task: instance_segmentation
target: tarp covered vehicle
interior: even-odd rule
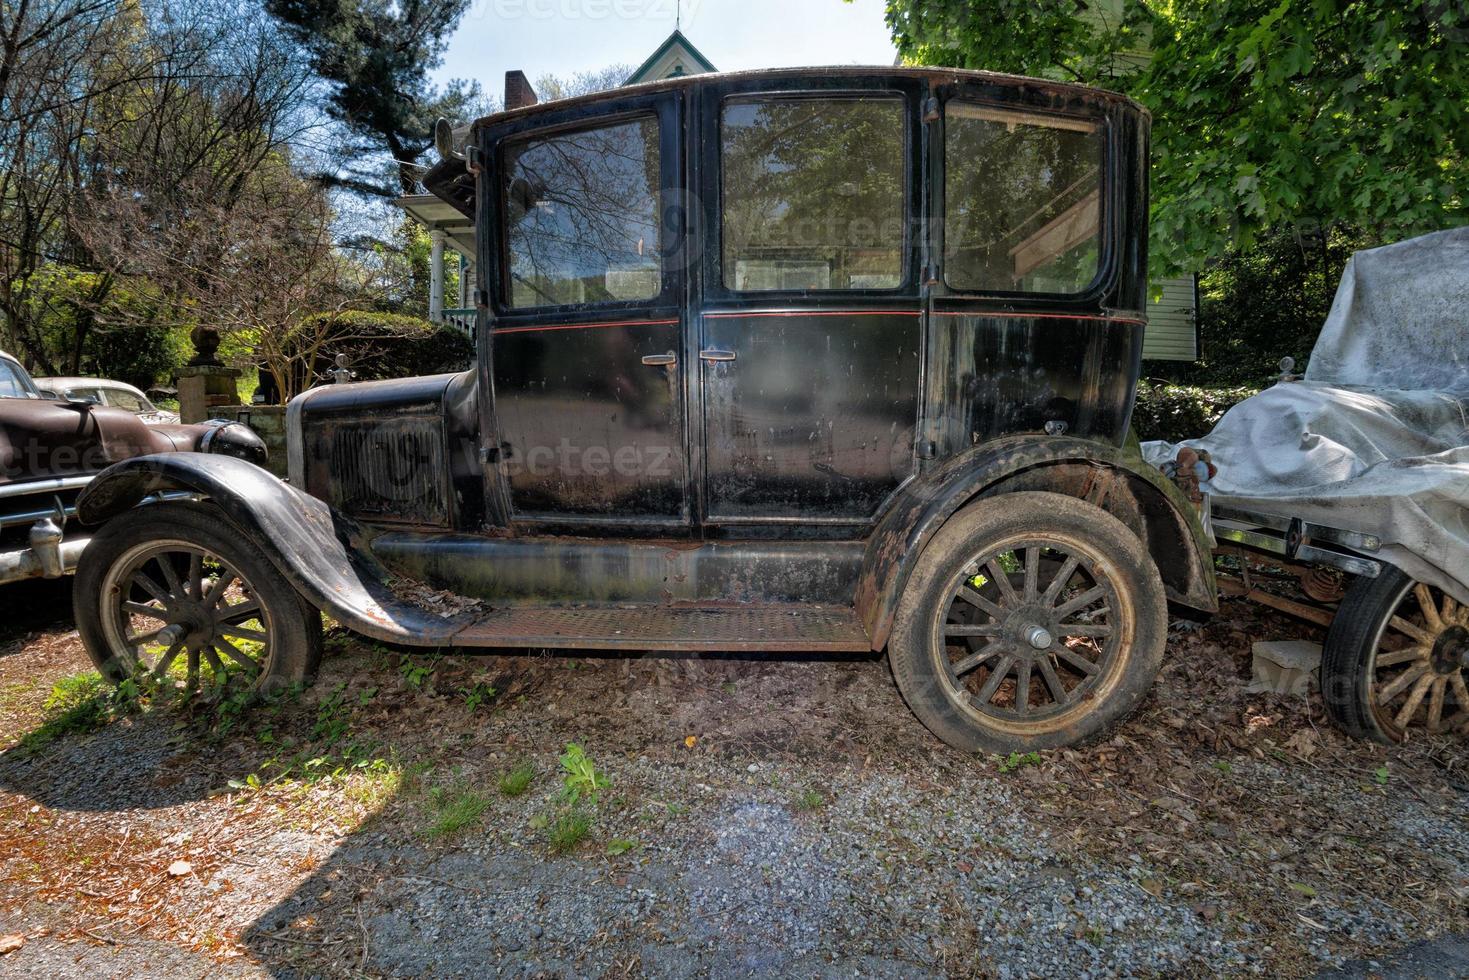
[[[371,638],[419,646],[887,652],[898,684],[915,713],[940,737],[969,751],[1048,747],[1099,733],[1144,697],[1162,656],[1169,603],[1209,612],[1215,605],[1209,549],[1187,500],[1125,443],[1141,352],[1146,294],[1147,113],[1112,94],[1039,80],[944,70],[834,68],[678,78],[550,104],[515,106],[444,139],[426,186],[476,224],[478,363],[464,374],[316,388],[288,408],[290,485],[231,460],[149,457],[112,468],[81,499],[80,517],[104,525],[87,552],[75,593],[82,638],[109,677],[177,670],[265,687],[311,676],[319,652],[317,609]],[[187,488],[203,500],[134,507],[148,491]],[[459,597],[424,604],[424,587]]]
[[[1460,228],[1358,253],[1348,262],[1332,309],[1301,378],[1288,379],[1232,408],[1210,434],[1186,445],[1209,452],[1219,471],[1209,485],[1215,532],[1225,547],[1242,546],[1283,558],[1300,568],[1311,604],[1282,608],[1329,626],[1319,679],[1335,721],[1353,734],[1396,743],[1415,731],[1469,730],[1469,429],[1469,228]],[[1148,443],[1143,449],[1156,463],[1176,458],[1176,447]],[[1247,594],[1282,607],[1269,593],[1249,587]],[[1346,581],[1321,576],[1323,567],[1346,574]]]

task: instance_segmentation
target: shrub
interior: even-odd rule
[[[470,338],[456,328],[415,317],[376,311],[347,310],[307,315],[291,330],[275,353],[276,369],[289,370],[293,391],[330,381],[336,355],[346,354],[358,381],[420,376],[462,370],[474,363],[474,345]],[[262,371],[261,386],[268,400],[279,399],[278,385]],[[258,346],[259,338],[249,336],[250,331],[240,331],[238,340],[247,348]]]
[[[1141,441],[1160,440],[1175,442],[1200,437],[1208,433],[1230,407],[1257,393],[1258,389],[1243,386],[1210,388],[1164,383],[1153,383],[1146,381],[1139,382],[1131,426]]]

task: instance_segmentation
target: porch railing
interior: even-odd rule
[[[472,308],[446,308],[442,311],[441,318],[442,322],[452,324],[468,335],[472,336],[476,320],[476,309]]]

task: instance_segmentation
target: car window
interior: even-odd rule
[[[510,306],[520,308],[649,299],[661,293],[659,222],[658,218],[660,179],[659,127],[656,118],[646,117],[601,127],[568,132],[506,144],[504,196],[509,281],[506,291]]]
[[[109,388],[104,391],[107,405],[122,408],[133,413],[142,413],[156,411],[139,396],[124,389]]]
[[[24,398],[33,396],[34,390],[27,377],[17,364],[6,359],[0,359],[0,397]]]
[[[946,283],[957,290],[1068,293],[1082,292],[1096,277],[1100,264],[1103,131],[1100,122],[1006,111],[963,101],[948,103],[945,112],[945,192],[944,255]]]
[[[721,123],[722,267],[725,287],[740,291],[889,289],[901,286],[905,240],[905,110],[899,97],[731,99],[725,104]]]

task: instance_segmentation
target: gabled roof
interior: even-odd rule
[[[655,66],[671,52],[675,51],[679,59],[693,64],[702,72],[716,72],[716,68],[687,38],[679,29],[675,29],[668,37],[625,81],[623,85],[628,85],[657,80],[651,73]]]

